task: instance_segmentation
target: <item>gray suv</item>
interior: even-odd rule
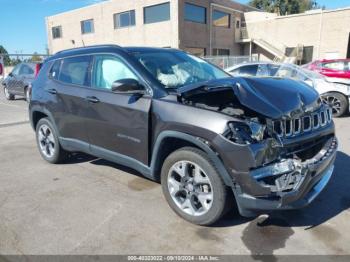
[[[38,74],[41,67],[41,63],[21,63],[14,67],[14,68],[10,74],[5,78],[2,84],[3,86],[5,96],[7,100],[14,100],[16,96],[21,96],[25,98],[28,103],[30,99],[31,85],[32,82]]]
[[[37,78],[33,83],[32,98],[29,106],[31,123],[35,131],[38,148],[42,158],[51,163],[61,163],[70,152],[83,152],[133,168],[152,180],[161,182],[164,195],[171,208],[181,217],[195,224],[208,225],[218,221],[235,201],[242,216],[254,216],[274,210],[299,208],[307,205],[315,199],[331,179],[337,148],[337,142],[330,108],[322,103],[316,91],[306,85],[289,79],[257,78],[234,78],[220,69],[192,55],[173,49],[122,47],[107,45],[73,49],[60,52],[46,60]]]

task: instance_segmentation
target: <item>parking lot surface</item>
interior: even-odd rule
[[[24,100],[6,101],[1,92],[0,99],[0,254],[188,254],[244,254],[248,255],[261,254],[350,254],[350,132],[350,117],[336,119],[337,133],[340,142],[340,147],[336,162],[335,174],[327,188],[313,204],[302,210],[277,212],[269,216],[261,216],[255,219],[245,219],[232,212],[227,215],[214,227],[202,227],[189,224],[177,216],[168,206],[162,194],[160,185],[141,177],[135,172],[107,161],[80,154],[69,159],[65,164],[51,165],[42,160],[37,150],[34,133],[28,121],[27,104]]]

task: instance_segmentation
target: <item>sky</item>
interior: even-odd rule
[[[45,21],[45,17],[85,6],[103,1],[104,0],[0,0],[0,45],[2,45],[6,48],[8,52],[13,54],[20,53],[32,53],[36,52],[46,54],[47,40]],[[350,0],[316,0],[321,5],[325,5],[327,9],[341,8],[342,7],[350,6]],[[249,0],[235,0],[246,4]],[[129,1],[127,0],[119,0],[122,1]]]

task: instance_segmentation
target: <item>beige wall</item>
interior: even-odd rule
[[[143,24],[143,7],[166,2],[167,0],[130,0],[125,1],[119,0],[110,0],[108,1],[46,18],[48,37],[48,42],[50,53],[55,53],[58,51],[70,48],[99,44],[118,44],[124,46],[144,46],[167,47],[179,48],[183,49],[190,48],[205,48],[208,56],[212,48],[229,49],[231,55],[241,55],[241,45],[237,44],[235,39],[239,34],[239,30],[235,30],[235,24],[236,20],[241,20],[243,16],[243,11],[253,10],[252,8],[236,3],[230,0],[168,0],[171,5],[171,17],[170,21],[148,24]],[[202,24],[184,21],[184,7],[186,1],[207,8],[207,24]],[[113,14],[122,12],[135,9],[136,17],[136,26],[125,28],[114,29],[114,25]],[[210,9],[217,9],[231,14],[231,28],[226,28],[212,27],[210,20]],[[82,35],[81,30],[80,21],[94,19],[95,33]],[[51,29],[55,26],[62,26],[62,31],[63,37],[59,39],[52,39],[52,34]],[[217,5],[224,6],[219,8]],[[75,44],[71,43],[73,39]]]
[[[338,58],[346,58],[347,52],[350,29],[350,8],[346,9],[325,11],[314,11],[310,13],[278,17],[272,14],[250,12],[245,14],[245,18],[250,39],[251,38],[262,39],[278,47],[284,46],[291,47],[295,47],[299,44],[306,46],[314,46],[313,59],[321,59],[329,57],[331,53],[338,54]]]
[[[206,48],[206,55],[210,55],[213,48],[224,49],[230,49],[230,55],[241,55],[241,45],[236,43],[235,38],[239,36],[235,27],[236,20],[241,21],[244,11],[252,10],[252,8],[239,4],[229,0],[212,0],[208,1],[198,0],[179,0],[179,25],[180,43],[179,47],[182,49],[197,47]],[[187,21],[184,18],[184,9],[185,3],[189,3],[204,7],[207,9],[207,23],[203,24]],[[211,17],[211,10],[217,10],[232,14],[231,15],[230,28],[225,28],[212,26]]]
[[[170,0],[171,12],[171,20],[152,24],[143,25],[143,7],[166,2],[166,0],[129,0],[125,1],[117,0],[109,0],[109,1],[49,17],[46,19],[47,24],[48,42],[50,53],[55,53],[58,51],[70,48],[100,44],[115,44],[127,46],[146,46],[169,47],[178,48],[178,0]],[[114,29],[114,23],[113,14],[122,12],[135,9],[136,21],[136,25],[132,27]],[[94,19],[94,33],[82,35],[80,21]],[[52,39],[51,28],[55,26],[62,26],[62,31],[63,37],[59,39]],[[74,46],[71,40],[76,41]]]

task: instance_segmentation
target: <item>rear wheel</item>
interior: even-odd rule
[[[4,85],[4,90],[5,98],[8,100],[14,100],[15,98],[15,96],[9,92],[8,88],[5,86]]]
[[[170,206],[179,216],[192,223],[200,225],[208,225],[212,224],[221,218],[227,210],[227,200],[228,190],[216,169],[207,155],[202,151],[195,148],[185,147],[174,152],[167,157],[162,168],[161,180],[163,192],[167,201]]]
[[[339,93],[334,92],[330,92],[330,93],[323,94],[322,97],[323,102],[330,106],[332,108],[333,116],[335,117],[339,117],[345,114],[348,110],[348,102],[347,98],[343,95]]]
[[[42,157],[47,161],[54,164],[59,163],[65,160],[67,156],[67,152],[63,149],[59,143],[58,137],[53,126],[50,121],[46,118],[41,118],[36,127],[36,138],[39,151]]]

